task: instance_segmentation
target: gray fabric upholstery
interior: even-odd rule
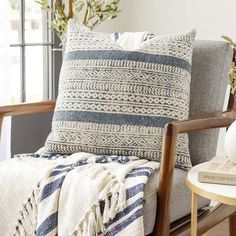
[[[225,95],[227,83],[227,78],[232,58],[233,50],[226,42],[220,41],[203,41],[199,40],[195,42],[193,53],[191,86],[190,101],[190,116],[199,115],[218,111],[222,111]],[[218,130],[209,130],[211,131],[196,132],[189,134],[189,145],[192,164],[195,165],[210,159],[215,155],[218,136]]]
[[[175,168],[174,175],[173,186],[171,206],[171,223],[178,219],[189,214],[191,211],[191,193],[188,189],[185,184],[186,171],[179,169]],[[157,190],[157,184],[159,180],[159,171],[155,171],[150,177],[145,187],[144,200],[145,198],[144,211],[144,223],[145,235],[150,234],[153,230],[155,222],[156,215],[157,199],[156,188]],[[198,207],[200,208],[209,205],[209,199],[199,198]]]

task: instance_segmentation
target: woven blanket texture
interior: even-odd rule
[[[105,235],[144,235],[143,220],[144,188],[149,176],[151,175],[153,171],[159,168],[159,163],[140,159],[136,157],[110,156],[98,156],[93,154],[83,153],[76,153],[70,156],[62,155],[48,155],[42,154],[22,154],[13,159],[0,163],[0,187],[5,190],[0,197],[0,235],[8,236],[29,236],[33,235],[40,236],[82,236]]]

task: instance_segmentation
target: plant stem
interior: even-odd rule
[[[55,5],[57,8],[61,7],[62,3],[62,1],[61,0],[57,0],[55,1]]]
[[[69,0],[69,8],[68,19],[73,18],[73,7],[72,0]]]
[[[86,5],[87,5],[84,17],[83,22],[84,25],[86,25],[89,11],[88,10],[89,6],[88,5],[88,1],[86,1]]]
[[[60,11],[60,12],[65,20],[66,18],[67,20],[67,17],[64,12],[65,11],[62,11],[60,10],[62,5],[62,0],[55,0],[53,5],[55,6],[52,6],[56,9],[53,10],[55,14],[55,11]]]

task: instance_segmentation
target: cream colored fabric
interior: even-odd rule
[[[0,212],[6,212],[0,219],[0,235],[6,235],[24,236],[35,235],[35,231],[46,218],[52,214],[54,210],[58,212],[58,227],[46,235],[55,235],[56,232],[59,236],[72,235],[89,236],[94,234],[95,232],[104,230],[104,224],[109,222],[109,220],[114,218],[117,212],[121,211],[127,206],[143,196],[143,191],[131,200],[126,200],[126,189],[137,184],[137,178],[132,178],[124,179],[129,172],[137,167],[159,169],[159,163],[142,160],[135,158],[129,163],[123,164],[117,163],[95,163],[97,156],[91,154],[79,153],[64,159],[50,160],[27,156],[13,159],[5,162],[0,165],[0,184],[1,188],[6,190],[0,195]],[[54,192],[51,198],[47,198],[46,201],[39,201],[42,194],[43,188],[48,182],[51,171],[59,164],[61,165],[73,163],[84,158],[88,158],[89,164],[74,169],[67,174],[58,195]],[[126,235],[131,232],[137,232],[131,235],[144,235],[143,216],[136,222],[123,229],[121,233],[116,235]],[[98,216],[99,202],[104,199],[105,205],[103,216]],[[107,230],[113,230],[110,225]],[[140,183],[146,184],[144,179]],[[111,197],[110,203],[107,201]],[[143,178],[149,178],[145,175]]]
[[[67,176],[63,184],[63,187],[60,194],[58,231],[60,236],[64,236],[69,232],[83,231],[84,225],[88,219],[90,213],[97,207],[100,200],[105,200],[105,205],[107,204],[108,196],[113,196],[121,191],[125,191],[124,179],[127,173],[133,169],[146,163],[147,163],[147,160],[138,160],[127,164],[112,163],[104,164],[99,164],[81,167],[70,172]],[[125,195],[123,192],[123,197],[118,202],[120,201],[120,206],[116,205],[117,209],[115,210],[110,209],[104,210],[103,223],[108,223],[109,219],[113,219],[117,212],[123,210],[126,204],[125,201]],[[151,166],[157,166],[154,168],[158,168],[159,164],[151,161]],[[139,235],[143,235],[144,231],[140,231]],[[83,234],[74,234],[78,236]],[[90,235],[89,233],[82,235]]]
[[[8,236],[12,235],[14,229],[17,223],[17,219],[19,219],[22,211],[29,198],[30,198],[34,188],[35,188],[50,167],[50,165],[53,165],[54,161],[31,159],[30,163],[28,158],[18,158],[5,161],[0,163],[0,186],[1,190],[0,199],[0,236]]]
[[[134,32],[136,33],[130,32],[126,32],[122,34],[121,35],[117,40],[117,44],[121,47],[126,50],[134,50],[139,48],[141,43],[143,42],[145,37],[148,33],[149,32]]]

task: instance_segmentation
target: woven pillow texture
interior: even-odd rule
[[[132,51],[124,50],[106,33],[94,32],[72,20],[68,23],[67,42],[63,63],[60,74],[59,91],[52,123],[52,129],[46,141],[45,146],[47,152],[69,154],[77,152],[88,152],[103,155],[123,155],[136,156],[146,159],[160,161],[161,155],[163,133],[165,124],[174,121],[188,118],[192,52],[195,35],[195,30],[187,33],[163,36],[156,36],[141,43],[139,48]],[[188,138],[186,134],[181,134],[178,139],[176,157],[176,166],[187,170],[191,165],[188,147]]]

